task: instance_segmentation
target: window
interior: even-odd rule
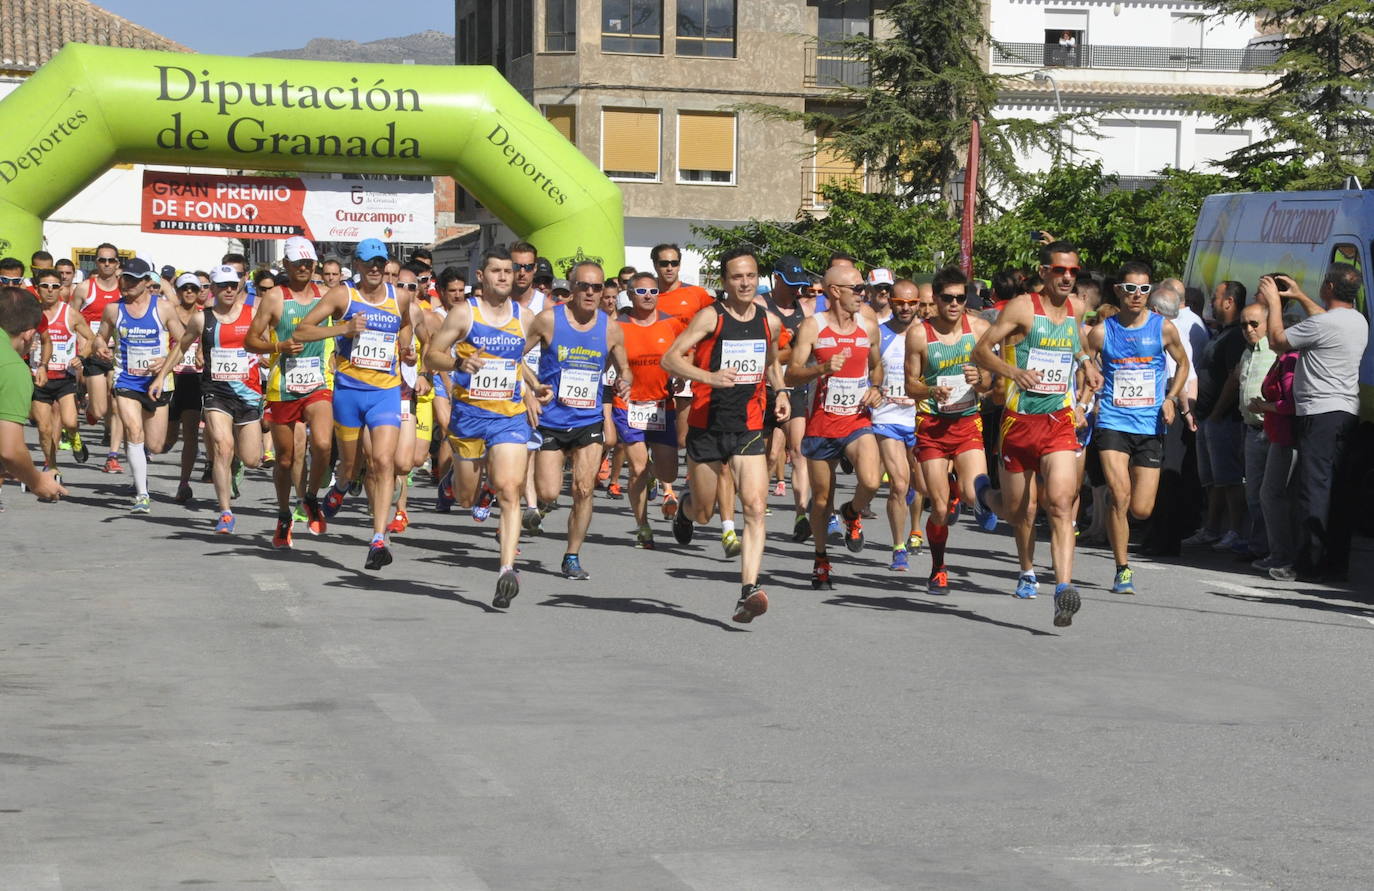
[[[575,106],[561,106],[551,105],[543,107],[545,116],[569,142],[576,144],[576,111]]]
[[[734,184],[736,157],[736,118],[733,114],[709,112],[680,112],[678,116],[678,134],[677,151],[678,181],[686,183]]]
[[[729,58],[735,58],[736,22],[736,3],[732,0],[678,0],[677,8],[676,51],[678,55]]]
[[[528,55],[532,52],[533,34],[533,0],[511,0],[512,4],[511,22],[512,26],[511,42],[512,50],[510,58],[515,59]]]
[[[1344,263],[1354,266],[1356,270],[1360,272],[1361,286],[1356,299],[1355,308],[1363,315],[1366,311],[1366,289],[1364,285],[1365,277],[1359,249],[1357,245],[1348,243],[1340,243],[1335,246],[1332,253],[1331,263]]]
[[[602,149],[602,171],[614,179],[653,181],[659,180],[660,152],[660,114],[659,110],[634,109],[603,109],[601,141]]]
[[[602,0],[602,48],[604,52],[621,53],[662,54],[662,0]]]
[[[843,41],[851,37],[870,34],[871,3],[867,0],[821,0],[818,11],[818,39],[816,73],[816,84],[823,86],[868,86],[869,74],[866,63],[843,45]]]
[[[1089,13],[1083,10],[1049,9],[1045,11],[1044,28],[1044,64],[1053,67],[1079,67],[1085,57],[1085,47]]]
[[[476,64],[477,29],[476,12],[471,12],[459,22],[456,44],[457,54],[457,63],[461,65]]]
[[[864,169],[843,156],[829,143],[818,138],[816,153],[809,168],[804,169],[803,209],[820,209],[829,205],[822,192],[823,187],[830,186],[853,190],[863,190],[866,186]]]
[[[545,35],[544,52],[576,52],[576,25],[577,7],[576,0],[546,0],[545,13]]]

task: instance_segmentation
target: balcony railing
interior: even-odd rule
[[[866,87],[870,85],[869,67],[867,63],[835,48],[808,46],[804,52],[804,85],[810,87],[830,88],[843,87]]]
[[[1278,57],[1277,49],[1267,47],[1227,48],[1206,48],[1089,44],[1072,47],[1041,43],[1002,43],[994,47],[993,62],[997,64],[1037,67],[1075,67],[1109,69],[1187,70],[1194,71],[1256,71],[1274,63]]]
[[[802,184],[801,209],[805,211],[827,210],[830,204],[821,193],[824,186],[834,186],[855,189],[867,189],[867,178],[862,170],[857,170],[851,165],[813,165],[802,167]]]

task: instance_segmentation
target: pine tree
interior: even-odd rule
[[[1261,33],[1274,33],[1267,43],[1278,51],[1278,60],[1267,68],[1275,74],[1271,83],[1235,96],[1194,96],[1196,108],[1217,117],[1221,128],[1259,124],[1265,137],[1231,154],[1221,165],[1240,175],[1269,162],[1301,165],[1299,173],[1287,186],[1294,189],[1341,188],[1347,176],[1356,175],[1368,186],[1374,171],[1374,110],[1371,106],[1371,76],[1374,72],[1374,8],[1368,0],[1211,0],[1209,18],[1254,17]]]
[[[822,110],[797,111],[767,104],[746,104],[738,107],[770,119],[797,121],[819,134],[836,153],[864,167],[893,192],[907,199],[945,198],[953,203],[955,181],[966,162],[972,119],[981,121],[981,192],[1000,195],[1025,181],[1016,154],[1036,146],[1057,147],[1059,129],[1053,124],[1021,118],[999,118],[994,112],[1000,91],[1011,78],[986,72],[980,56],[992,42],[979,0],[896,0],[875,15],[886,22],[891,36],[858,35],[823,47],[821,51],[842,53],[869,69],[868,85],[840,87]]]

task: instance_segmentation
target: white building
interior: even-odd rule
[[[1125,186],[1146,184],[1165,167],[1214,171],[1217,160],[1257,139],[1253,129],[1220,130],[1215,120],[1186,111],[1181,96],[1191,93],[1231,94],[1268,83],[1273,75],[1258,69],[1273,59],[1273,51],[1259,44],[1253,18],[1202,22],[1203,4],[1181,0],[1138,0],[1128,3],[1111,0],[990,0],[991,33],[1001,45],[989,53],[992,73],[1026,75],[1025,82],[1004,92],[999,115],[1050,120],[1060,106],[1065,112],[1098,111],[1119,105],[1100,119],[1097,138],[1065,136],[1065,142],[1089,159],[1100,157],[1106,172],[1119,174]],[[1051,164],[1051,152],[1040,152],[1026,159],[1029,169],[1043,170]],[[1049,76],[1036,81],[1032,76],[1038,70]]]

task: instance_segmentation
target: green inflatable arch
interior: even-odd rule
[[[42,221],[116,162],[295,171],[450,175],[521,237],[530,241],[562,271],[579,259],[594,259],[613,271],[623,264],[623,207],[620,191],[492,68],[333,63],[154,52],[69,44],[0,104],[0,253],[25,257],[42,246]]]

